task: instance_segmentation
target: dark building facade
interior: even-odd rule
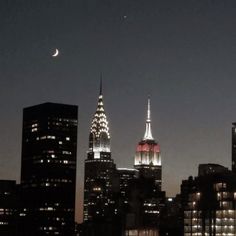
[[[84,195],[84,223],[90,231],[85,234],[88,235],[115,235],[113,231],[113,221],[118,214],[117,199],[119,192],[119,177],[116,170],[116,165],[111,157],[110,138],[109,128],[107,119],[104,108],[102,89],[101,85],[97,108],[92,121],[89,138],[89,149],[87,153],[87,158],[85,161]]]
[[[126,221],[125,223],[126,235],[130,235],[137,236],[141,235],[150,236],[158,236],[160,227],[160,220],[161,212],[164,206],[165,202],[165,192],[159,191],[155,191],[155,180],[150,178],[145,178],[141,176],[133,181],[130,186],[128,194],[128,200],[129,206],[126,212]]]
[[[76,181],[76,167],[77,135],[78,110],[77,106],[52,103],[46,103],[26,108],[23,112],[22,158],[21,175],[20,200],[20,207],[19,234],[25,236],[38,236],[51,235],[70,236],[74,234],[75,197]]]
[[[7,180],[0,180],[0,235],[3,236],[15,236],[17,232],[17,186],[15,181]]]
[[[127,209],[129,204],[129,197],[131,185],[133,184],[134,180],[138,178],[139,174],[139,171],[135,169],[125,168],[117,168],[117,170],[119,177],[119,186],[120,198],[122,206]]]
[[[236,235],[236,174],[227,170],[227,168],[222,167],[222,172],[218,171],[216,172],[206,173],[194,178],[190,177],[189,179],[182,182],[181,189],[181,193],[184,217],[184,236],[196,236],[194,235],[203,236],[207,235],[210,236],[221,236],[226,235],[231,236]]]
[[[183,220],[181,203],[181,199],[179,194],[175,196],[177,197],[167,197],[165,200],[164,208],[162,209],[160,223],[160,233],[159,231],[160,236],[183,236]]]

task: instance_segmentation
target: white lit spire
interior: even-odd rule
[[[148,98],[148,104],[147,115],[146,124],[146,128],[143,140],[154,140],[153,135],[152,137],[151,124],[151,117],[150,102],[150,98]]]

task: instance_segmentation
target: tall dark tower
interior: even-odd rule
[[[142,176],[146,178],[154,179],[155,181],[156,186],[158,190],[161,190],[161,185],[162,181],[161,177],[162,173],[161,160],[160,149],[159,145],[154,139],[152,135],[151,124],[151,116],[150,103],[150,99],[148,99],[148,106],[147,113],[146,126],[145,133],[143,138],[139,143],[136,149],[134,168],[138,170],[139,170],[140,176]]]
[[[73,235],[74,229],[75,201],[76,167],[77,135],[77,121],[78,111],[77,106],[49,103],[44,103],[33,107],[25,108],[23,112],[23,126],[22,149],[21,186],[21,205],[19,231],[20,235],[27,236],[41,236],[50,235],[69,236]]]
[[[114,186],[114,182],[116,167],[112,158],[111,159],[110,141],[110,137],[108,123],[104,108],[103,98],[102,91],[102,82],[100,85],[100,91],[97,108],[92,121],[89,138],[89,148],[85,162],[84,194],[84,222],[90,222],[105,221],[110,218],[115,214],[115,203],[113,198]]]
[[[233,125],[232,130],[232,170],[235,174],[236,172],[236,123],[231,124]]]

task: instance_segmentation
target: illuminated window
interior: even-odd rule
[[[216,191],[220,191],[224,189],[226,189],[227,186],[226,183],[216,183],[215,185],[215,189]]]
[[[68,155],[73,154],[69,151],[62,151],[62,154],[67,154]]]

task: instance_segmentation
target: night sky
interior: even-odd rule
[[[81,209],[84,162],[88,145],[88,137],[91,120],[96,108],[99,90],[99,76],[103,72],[104,96],[105,108],[110,124],[113,158],[118,167],[132,167],[136,145],[144,135],[147,98],[149,94],[151,99],[153,135],[161,147],[163,171],[163,188],[170,197],[179,192],[181,180],[197,173],[197,166],[201,163],[218,163],[230,167],[231,163],[231,123],[236,120],[236,1],[232,0],[42,0],[0,0],[0,106],[1,110],[0,123],[0,179],[16,179],[19,183],[20,173],[22,121],[22,108],[49,101],[54,102],[79,105],[78,147],[77,220],[81,220]],[[56,47],[61,51],[59,57],[51,58]]]

